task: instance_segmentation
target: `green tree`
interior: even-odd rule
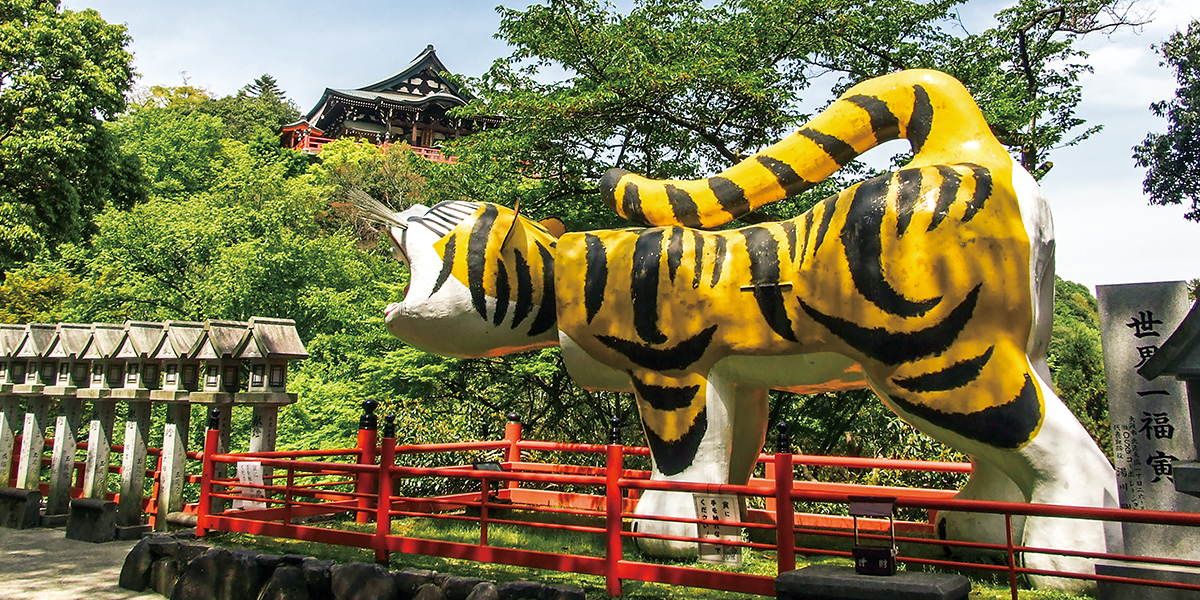
[[[1150,133],[1134,150],[1135,164],[1147,169],[1142,189],[1150,196],[1150,203],[1162,205],[1190,203],[1190,210],[1184,215],[1185,219],[1200,222],[1200,21],[1193,20],[1185,32],[1176,31],[1167,41],[1157,48],[1164,58],[1160,64],[1174,69],[1178,86],[1173,99],[1153,103],[1150,107],[1153,114],[1168,121],[1166,133]]]
[[[272,136],[278,133],[279,127],[297,121],[301,115],[295,103],[287,99],[283,90],[279,88],[276,80],[268,74],[264,74],[232,95],[202,103],[196,107],[198,111],[218,117],[226,123],[228,137],[247,142],[263,130]]]
[[[119,157],[101,122],[123,112],[132,77],[130,53],[126,49],[129,39],[123,26],[107,24],[95,11],[61,11],[56,0],[4,0],[0,2],[0,269],[7,269],[61,243],[80,240],[89,233],[89,219],[109,202],[127,203],[134,199],[113,195],[131,191],[113,180],[130,174],[133,169]]]
[[[178,198],[208,189],[212,185],[219,163],[225,129],[224,124],[217,118],[191,109],[188,101],[170,101],[164,106],[151,104],[138,107],[123,116],[109,127],[119,141],[122,154],[135,158],[145,181],[146,190],[150,196],[160,198]]]
[[[1056,391],[1104,451],[1109,453],[1112,448],[1106,384],[1099,326],[1098,303],[1087,288],[1080,284],[1056,278],[1055,287],[1054,320],[1049,352],[1049,362]]]
[[[814,94],[823,103],[862,79],[905,68],[939,68],[959,77],[976,96],[997,132],[1030,171],[1039,176],[1051,168],[1047,156],[1054,147],[1073,144],[1095,132],[1095,127],[1075,133],[1083,123],[1074,113],[1081,93],[1077,77],[1088,69],[1074,43],[1081,35],[1137,24],[1121,0],[1025,0],[997,15],[997,26],[977,34],[964,33],[957,14],[963,0],[883,0],[867,3],[850,0],[728,0],[717,3],[640,0],[625,15],[596,0],[568,0],[522,9],[502,9],[499,36],[515,47],[511,55],[496,61],[482,78],[469,82],[478,98],[464,113],[503,115],[502,126],[462,139],[452,151],[485,179],[538,217],[566,210],[568,225],[599,227],[614,224],[614,218],[597,209],[595,181],[610,167],[618,166],[659,178],[691,178],[725,168],[778,139],[808,117],[806,99],[818,75],[832,75],[833,89]],[[765,217],[793,216],[813,201],[869,173],[863,166],[851,166],[834,181],[809,193],[799,202],[783,202],[762,210]],[[553,73],[555,82],[544,83],[546,72]],[[521,182],[503,184],[507,176]]]

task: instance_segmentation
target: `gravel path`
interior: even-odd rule
[[[98,600],[163,600],[162,596],[152,593],[137,593],[119,588],[117,582],[125,557],[137,541],[124,541],[96,544],[66,539],[64,528],[41,528],[22,530],[0,528],[0,600],[73,600],[77,599]]]

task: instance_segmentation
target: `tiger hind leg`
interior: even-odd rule
[[[1001,447],[973,439],[961,429],[957,431],[946,422],[936,423],[895,402],[894,398],[881,394],[890,407],[920,430],[970,456],[984,478],[993,477],[992,485],[977,484],[970,493],[1004,491],[1004,486],[994,485],[1000,472],[1012,481],[1025,500],[1035,503],[1093,507],[1115,507],[1115,473],[1110,463],[1091,437],[1027,359],[1025,373],[1009,373],[1009,377],[1022,376],[1037,390],[1026,388],[1027,393],[1037,392],[1040,423],[1028,440],[1016,447]],[[1013,536],[1028,547],[1096,552],[1101,553],[1113,547],[1112,533],[1115,529],[1097,521],[1031,516],[1025,519],[1022,533]],[[1022,558],[1025,566],[1038,569],[1091,573],[1093,560],[1028,552]],[[1094,582],[1057,577],[1035,576],[1030,578],[1035,587],[1081,593],[1094,589]],[[998,538],[1004,530],[995,531],[990,517],[978,517],[985,529],[975,531],[974,537],[990,534]],[[1017,415],[1011,424],[1001,419],[988,422],[991,428],[1010,428],[1030,418]],[[962,534],[963,517],[955,516],[958,520],[957,533]],[[989,500],[1010,500],[1015,498],[980,497]],[[1004,538],[982,540],[1003,543]]]
[[[664,442],[656,430],[662,431],[662,410],[666,389],[679,389],[641,383],[634,388],[653,458],[652,480],[723,484],[728,483],[743,484],[747,482],[762,446],[766,430],[767,408],[767,391],[762,388],[745,387],[711,374],[702,378],[693,402],[701,402],[703,407],[691,422],[694,439],[689,443],[686,434],[673,442]],[[637,533],[676,538],[695,538],[698,534],[697,525],[668,519],[697,519],[696,499],[692,493],[649,490],[642,494],[635,509],[635,515],[654,518],[636,519],[632,528]],[[650,537],[638,537],[638,548],[647,555],[676,558],[695,558],[699,551],[698,544]],[[739,499],[737,517],[744,513]]]

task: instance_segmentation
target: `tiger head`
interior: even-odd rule
[[[436,354],[461,357],[497,356],[558,343],[554,291],[554,258],[556,238],[545,226],[518,215],[514,210],[495,204],[449,200],[429,208],[418,205],[398,213],[373,214],[388,225],[393,256],[409,265],[409,282],[401,301],[387,306],[384,320],[390,333],[415,347]]]

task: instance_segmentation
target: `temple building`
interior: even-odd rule
[[[281,131],[282,142],[285,147],[312,153],[318,152],[324,143],[344,137],[351,137],[382,146],[407,142],[417,154],[433,160],[447,160],[437,148],[442,142],[475,132],[499,122],[496,118],[479,118],[465,119],[449,116],[447,111],[468,103],[472,98],[457,85],[441,74],[449,71],[437,56],[431,44],[407,66],[381,81],[353,90],[327,88],[319,101],[302,120],[283,127]]]

